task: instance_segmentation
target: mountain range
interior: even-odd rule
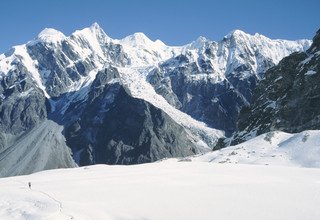
[[[310,40],[289,41],[285,40],[272,40],[259,34],[250,35],[238,30],[233,31],[217,42],[201,37],[185,46],[168,46],[159,40],[152,41],[142,33],[136,33],[122,39],[112,39],[96,24],[67,36],[55,29],[45,29],[34,39],[23,45],[18,45],[0,56],[0,176],[26,174],[45,169],[80,166],[103,163],[108,164],[133,164],[150,162],[169,157],[184,157],[210,151],[217,145],[219,138],[228,138],[233,143],[239,143],[246,139],[242,137],[259,129],[253,136],[277,129],[292,132],[317,128],[316,115],[309,115],[298,119],[295,129],[287,129],[293,124],[286,124],[282,114],[276,115],[274,106],[291,108],[292,113],[297,106],[312,106],[305,111],[313,112],[317,104],[315,91],[318,68],[317,64],[319,37],[315,36],[313,44]],[[302,78],[290,76],[292,70],[308,82],[302,91],[310,97],[309,103],[292,101],[298,95]],[[280,94],[285,96],[290,88],[290,105],[276,102]],[[269,127],[259,130],[261,114]],[[288,76],[282,76],[284,68],[288,68]],[[282,121],[279,126],[273,126],[278,120]],[[313,126],[302,126],[309,121]],[[280,75],[287,80],[283,84]],[[266,114],[263,109],[270,109]],[[287,122],[292,119],[288,115]]]

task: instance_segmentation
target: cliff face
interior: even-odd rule
[[[211,127],[225,131],[227,136],[231,134],[236,128],[236,122],[241,108],[250,105],[252,99],[252,95],[257,83],[263,78],[265,71],[277,64],[282,58],[296,51],[303,51],[311,45],[306,41],[293,42],[280,40],[271,40],[261,35],[257,34],[252,36],[236,29],[228,35],[222,40],[218,42],[214,42],[201,37],[187,47],[188,50],[160,64],[159,66],[149,73],[148,79],[158,93],[162,95],[168,102],[180,110],[190,115],[196,119],[204,122]]]
[[[304,130],[320,129],[320,49],[320,33],[318,31],[310,48],[305,52],[295,53],[285,58],[276,66],[268,70],[265,75],[265,79],[260,82],[255,91],[252,104],[249,108],[245,108],[241,111],[238,122],[238,131],[234,137],[233,144],[241,142],[249,138],[269,131],[278,130],[289,132],[300,132]]]
[[[194,154],[200,152],[195,142],[184,129],[160,109],[143,100],[132,97],[128,90],[116,80],[119,73],[116,69],[111,67],[99,73],[92,85],[92,89],[89,93],[89,97],[83,112],[79,118],[66,129],[67,145],[73,149],[78,164],[84,165],[100,163],[115,164],[131,164],[151,162],[164,158],[171,157],[181,157]]]

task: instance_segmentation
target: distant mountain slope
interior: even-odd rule
[[[16,175],[24,175],[48,169],[50,169],[77,167],[77,165],[73,160],[70,148],[65,144],[65,138],[62,134],[63,127],[52,121],[46,120],[38,125],[26,132],[20,136],[6,136],[2,133],[3,137],[9,140],[8,146],[1,151],[0,158],[0,177]]]
[[[50,28],[46,28],[34,39],[23,45],[16,46],[6,53],[0,55],[0,156],[5,157],[5,152],[12,146],[16,146],[15,141],[48,121],[64,126],[62,132],[54,132],[52,139],[60,140],[61,150],[66,153],[64,140],[61,134],[66,138],[67,146],[73,150],[73,158],[82,165],[96,163],[136,163],[152,161],[166,157],[185,156],[212,149],[220,137],[229,136],[235,127],[235,121],[241,108],[250,104],[252,91],[266,69],[276,64],[282,58],[296,51],[303,51],[311,45],[309,40],[290,41],[282,40],[271,40],[258,34],[252,36],[240,31],[234,31],[219,42],[213,42],[202,37],[187,45],[175,47],[168,46],[159,40],[152,41],[142,33],[137,33],[120,40],[111,38],[95,23],[90,27],[76,31],[69,36]],[[126,114],[128,118],[119,118],[118,127],[125,126],[127,119],[139,124],[142,133],[128,138],[130,132],[122,131],[109,133],[112,120],[121,117],[110,109]],[[152,156],[149,151],[139,151],[143,141],[150,142],[148,146],[156,146],[157,150]],[[141,111],[146,120],[135,122],[134,113]],[[77,123],[81,125],[81,134],[71,135],[73,129]],[[44,158],[48,161],[49,155],[43,157],[39,154],[35,159],[36,164]],[[16,158],[25,158],[23,151],[17,151]],[[68,157],[63,157],[67,159],[62,164],[72,166]],[[59,165],[49,163],[46,169],[57,167]],[[115,94],[111,93],[118,87],[120,92]],[[128,157],[129,147],[134,153]],[[74,138],[85,141],[79,144]],[[103,122],[95,127],[97,120]],[[9,164],[3,169],[10,170]],[[48,136],[52,131],[47,128]],[[103,159],[95,161],[94,157]],[[91,137],[96,133],[99,137]],[[102,121],[106,117],[109,121]],[[109,144],[113,141],[118,144]]]
[[[234,131],[238,114],[241,108],[250,104],[253,90],[260,79],[264,77],[264,72],[268,69],[276,64],[284,57],[294,52],[306,50],[310,45],[310,41],[303,40],[299,41],[272,40],[258,34],[250,35],[236,29],[218,42],[211,41],[201,37],[182,49],[182,53],[161,63],[153,70],[148,74],[148,81],[155,87],[156,91],[164,97],[169,103],[198,120],[202,121],[215,128],[223,130],[229,135]]]
[[[94,81],[85,108],[79,118],[66,129],[67,144],[76,154],[76,161],[79,165],[98,164],[104,163],[111,164],[134,164],[139,163],[152,162],[162,158],[187,156],[210,150],[205,148],[201,149],[197,144],[197,140],[187,133],[184,128],[168,116],[165,112],[142,99],[134,98],[121,83],[118,78],[119,74],[115,68],[110,67],[105,71],[99,72]]]
[[[250,108],[244,108],[241,112],[238,123],[238,130],[233,139],[232,143],[238,143],[246,140],[252,137],[274,130],[281,130],[287,132],[299,132],[311,129],[320,129],[320,63],[320,32],[318,31],[310,48],[305,52],[295,53],[285,58],[276,66],[268,70],[265,75],[265,79],[261,81],[255,91],[253,101]]]

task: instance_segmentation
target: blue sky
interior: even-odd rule
[[[98,0],[1,0],[0,13],[0,53],[7,51],[11,46],[24,43],[34,38],[44,27],[52,27],[59,30],[69,36],[73,31],[89,26],[94,22],[98,22],[108,35],[113,38],[121,38],[135,32],[143,32],[153,40],[160,39],[168,45],[182,45],[194,40],[199,36],[204,36],[213,40],[219,40],[233,29],[240,29],[251,34],[258,32],[271,38],[293,39],[312,38],[314,34],[320,27],[320,0],[314,0],[224,0],[217,1],[213,0],[120,0],[112,1]]]

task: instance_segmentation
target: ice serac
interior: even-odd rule
[[[270,69],[266,72],[265,77],[256,88],[251,106],[243,109],[240,114],[238,122],[238,129],[233,140],[233,144],[241,142],[256,136],[270,131],[279,130],[287,132],[300,132],[305,130],[320,129],[320,96],[318,95],[320,92],[320,33],[318,32],[314,38],[311,47],[305,52],[294,53],[280,61],[278,65]]]

